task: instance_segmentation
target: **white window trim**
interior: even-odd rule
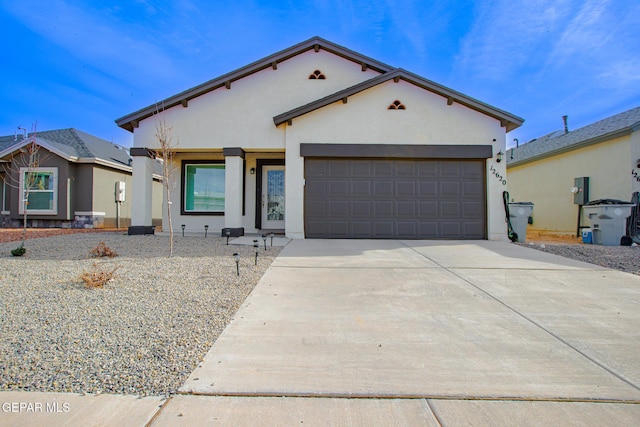
[[[22,195],[19,200],[19,214],[24,214],[25,212],[24,196],[25,192],[24,187],[24,177],[26,172],[50,172],[53,176],[53,208],[48,210],[39,210],[41,209],[34,210],[28,209],[26,210],[28,215],[57,215],[58,211],[58,196],[59,192],[58,185],[58,167],[40,167],[36,168],[20,167],[20,188],[22,191]]]

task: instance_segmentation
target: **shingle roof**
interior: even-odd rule
[[[567,133],[563,131],[556,131],[523,144],[516,148],[509,149],[506,154],[507,166],[515,166],[559,154],[624,135],[640,129],[640,106]]]
[[[39,145],[52,148],[72,160],[83,159],[89,160],[91,159],[104,161],[118,165],[130,166],[130,158],[128,150],[125,148],[94,136],[76,129],[70,128],[66,129],[36,132],[36,141]],[[24,140],[19,134],[16,141],[16,136],[0,136],[0,152],[4,152],[16,146],[16,149],[22,145]]]

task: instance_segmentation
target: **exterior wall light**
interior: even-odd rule
[[[499,163],[502,161],[503,156],[503,152],[501,151],[499,151],[496,156],[496,162]]]
[[[251,170],[249,171],[251,175],[254,175],[256,171],[257,170],[253,167],[249,169]]]

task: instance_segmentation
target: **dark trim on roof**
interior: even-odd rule
[[[147,148],[135,147],[131,147],[129,151],[130,156],[133,157],[144,157],[155,158],[155,155],[153,151]]]
[[[283,50],[265,58],[261,59],[241,68],[199,85],[152,105],[117,119],[115,121],[118,126],[132,133],[138,122],[147,118],[158,112],[180,105],[188,104],[189,100],[210,92],[221,87],[230,88],[232,82],[268,68],[276,69],[279,62],[285,61],[304,52],[311,50],[319,51],[321,49],[361,65],[363,72],[368,68],[381,73],[391,71],[393,67],[318,37],[314,37],[308,40]]]
[[[276,116],[273,119],[276,126],[286,123],[290,123],[293,119],[335,102],[342,101],[346,98],[390,80],[398,81],[403,80],[448,99],[446,104],[450,105],[455,102],[501,121],[501,126],[505,127],[508,132],[522,125],[524,119],[499,109],[446,87],[399,68],[365,81],[305,105]]]
[[[361,158],[379,158],[442,159],[486,159],[493,157],[493,149],[491,145],[408,145],[386,144],[332,144],[300,143],[300,156],[304,157]]]

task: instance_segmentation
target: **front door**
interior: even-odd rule
[[[284,182],[285,178],[285,167],[282,165],[265,165],[262,170],[262,229],[279,229],[284,230],[285,200],[285,186]]]

